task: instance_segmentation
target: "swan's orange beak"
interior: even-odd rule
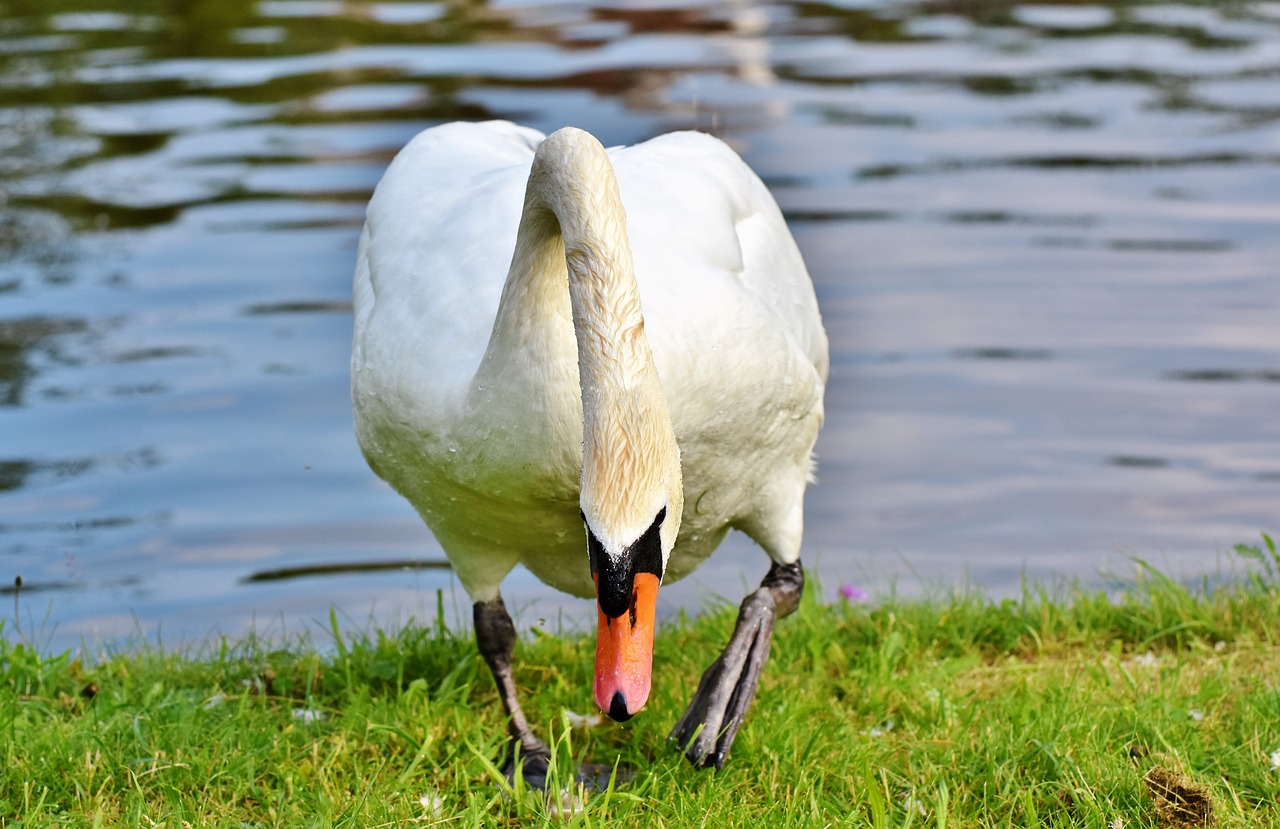
[[[600,608],[596,653],[594,692],[598,706],[616,721],[626,721],[643,708],[650,692],[657,595],[660,579],[652,573],[636,573],[629,612],[611,618]]]

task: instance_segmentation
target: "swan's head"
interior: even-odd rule
[[[626,721],[645,705],[650,690],[657,593],[680,527],[683,499],[678,449],[660,390],[656,395],[635,394],[624,412],[611,412],[612,427],[603,434],[586,433],[581,504],[587,535],[590,564],[598,599],[598,628],[594,690],[598,706],[614,720]]]

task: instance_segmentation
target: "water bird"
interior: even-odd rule
[[[804,496],[822,416],[829,350],[811,279],[776,202],[760,179],[726,143],[702,133],[678,132],[608,151],[586,131],[567,127],[548,135],[506,122],[444,124],[419,133],[395,156],[369,202],[355,269],[352,389],[357,437],[370,467],[412,503],[442,546],[472,602],[477,647],[491,670],[509,723],[508,776],[519,763],[527,781],[541,783],[550,753],[523,715],[511,671],[517,633],[498,588],[517,562],[560,591],[598,600],[594,698],[611,719],[625,721],[643,708],[650,692],[657,592],[661,584],[691,573],[734,528],[752,538],[772,560],[760,587],[745,598],[729,643],[706,673],[670,738],[697,767],[722,766],[758,686],[776,620],[796,610],[804,583],[800,560]]]

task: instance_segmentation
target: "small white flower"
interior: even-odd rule
[[[1109,826],[1109,829],[1125,829],[1125,823],[1123,818],[1118,817],[1114,820],[1113,820]]]
[[[891,719],[886,719],[880,724],[863,731],[862,734],[872,737],[879,737],[889,733],[894,727],[894,721]]]
[[[575,728],[586,729],[598,727],[602,724],[603,718],[600,712],[596,712],[592,714],[579,714],[564,708],[562,714],[571,728]]]
[[[1157,659],[1150,650],[1142,654],[1134,657],[1132,661],[1135,664],[1145,667],[1151,667],[1157,665]]]
[[[928,817],[928,811],[925,805],[911,793],[909,792],[904,796],[903,805],[908,813],[913,812],[922,817]]]
[[[1215,652],[1223,652],[1226,648],[1226,642],[1220,640],[1215,643],[1214,648]]]
[[[1191,719],[1195,721],[1199,721],[1203,720],[1204,716],[1203,711],[1197,708],[1191,708],[1188,713]]]
[[[580,786],[575,788],[563,788],[558,796],[548,795],[547,812],[554,817],[571,817],[586,809],[586,797],[585,792]]]
[[[1271,753],[1270,758],[1270,762],[1273,769],[1280,769],[1280,750],[1276,750]]]
[[[443,813],[444,799],[438,794],[432,793],[428,793],[419,798],[419,801],[425,811],[432,817],[440,817]]]
[[[305,724],[310,724],[325,719],[326,714],[322,711],[306,708],[295,708],[292,712],[293,718],[301,721]]]

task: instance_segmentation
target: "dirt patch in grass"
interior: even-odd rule
[[[1208,789],[1198,784],[1185,774],[1157,765],[1149,770],[1144,777],[1144,782],[1155,802],[1159,826],[1163,829],[1190,829],[1194,827],[1208,827],[1213,825],[1213,809]]]

